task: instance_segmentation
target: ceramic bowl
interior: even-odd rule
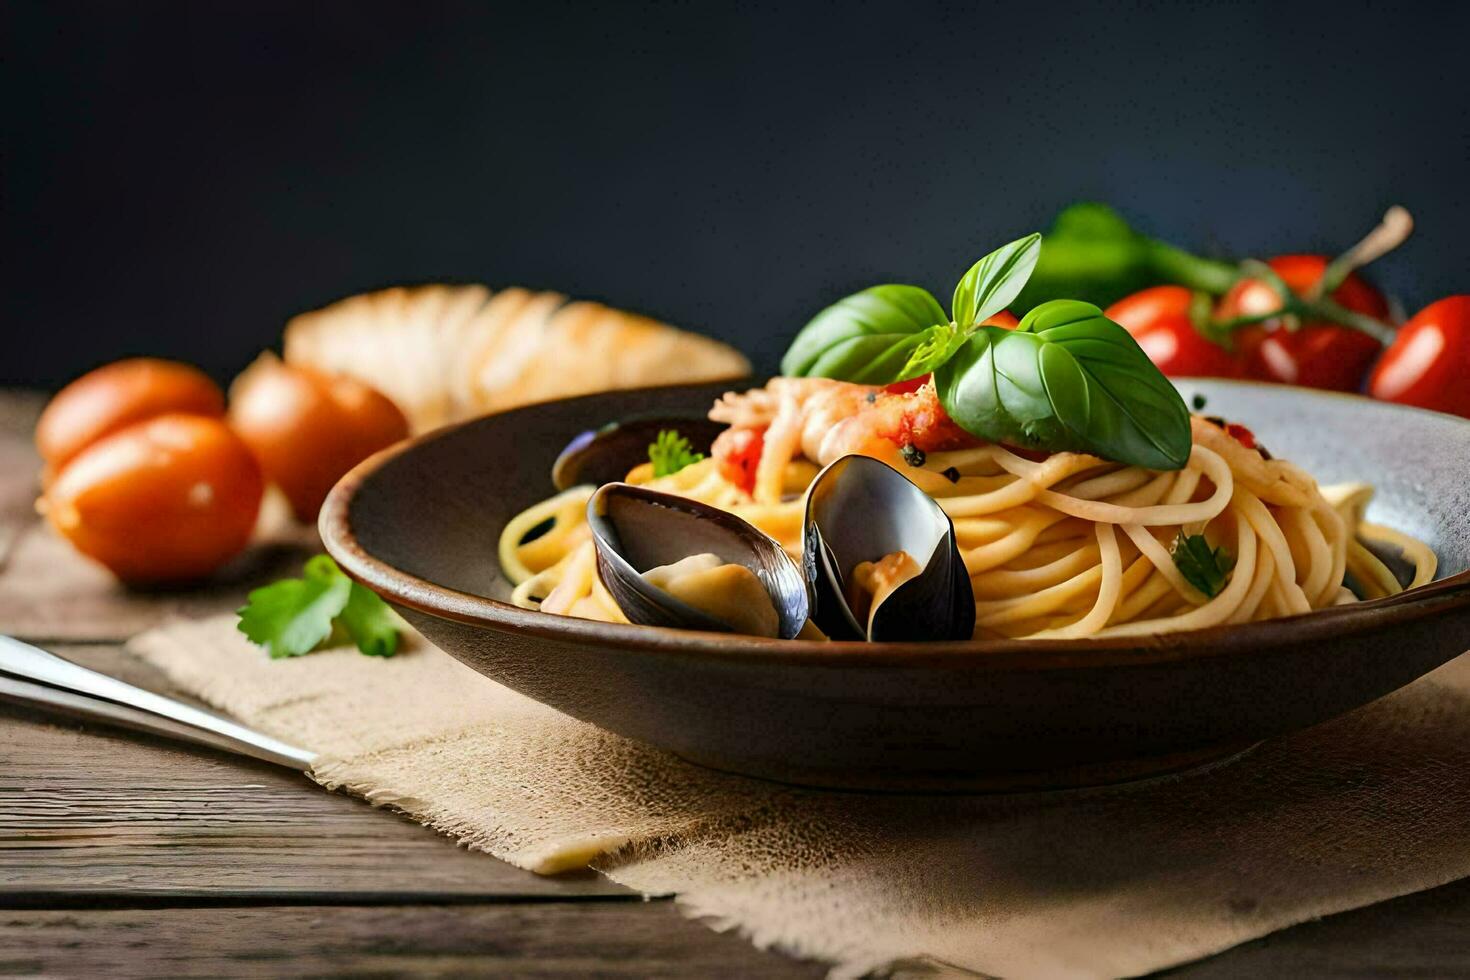
[[[1325,483],[1364,478],[1378,487],[1370,518],[1426,540],[1440,555],[1437,581],[1399,596],[1277,620],[1138,639],[919,643],[814,643],[599,623],[516,608],[495,557],[498,534],[511,516],[553,492],[549,472],[559,450],[578,433],[610,420],[638,415],[700,415],[728,384],[623,391],[525,407],[428,434],[372,457],[337,484],[320,515],[325,546],[349,575],[381,594],[432,642],[486,676],[575,717],[719,769],[807,785],[888,790],[1001,790],[1085,785],[1169,772],[1229,755],[1267,738],[1318,723],[1394,691],[1470,647],[1470,422],[1346,395],[1258,384],[1199,380],[1180,383],[1186,397],[1203,396],[1209,412],[1245,423],[1277,455],[1301,464]]]

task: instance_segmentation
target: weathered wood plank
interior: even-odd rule
[[[708,977],[821,977],[823,968],[757,950],[735,935],[716,933],[683,918],[670,902],[436,907],[282,907],[217,909],[115,910],[87,912],[39,911],[0,913],[0,974],[127,977],[284,976]]]
[[[237,609],[250,589],[286,576],[299,574],[302,563],[320,548],[312,529],[292,528],[275,531],[275,538],[257,544],[204,585],[187,589],[140,591],[121,586],[103,569],[79,555],[45,524],[34,520],[20,532],[0,573],[0,632],[35,642],[119,642],[175,616],[200,617]]]
[[[1219,956],[1167,972],[1168,977],[1192,980],[1231,980],[1262,977],[1356,978],[1445,978],[1470,976],[1470,878],[1441,887],[1298,926],[1235,948]]]
[[[327,793],[301,775],[263,763],[141,735],[70,723],[0,704],[0,905],[67,904],[124,897],[181,901],[248,897],[264,901],[313,896],[317,901],[396,902],[445,899],[601,896],[629,897],[633,894],[592,874],[550,880],[457,847],[447,839],[400,816],[340,794]],[[57,648],[65,656],[144,686],[161,689],[158,675],[117,648]]]
[[[715,933],[682,917],[671,903],[548,903],[513,905],[115,909],[90,911],[24,910],[0,912],[0,974],[146,976],[396,975],[546,977],[551,976],[818,977],[822,967],[756,950],[734,935]],[[1205,961],[1167,972],[1168,976],[1202,980],[1230,980],[1265,976],[1331,978],[1467,976],[1470,966],[1470,882],[1463,882],[1285,931]],[[930,975],[917,963],[900,976]]]

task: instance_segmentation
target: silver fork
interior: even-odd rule
[[[315,754],[191,705],[142,689],[81,666],[19,640],[0,635],[0,699],[40,707],[88,719],[233,752],[302,771],[311,769]]]

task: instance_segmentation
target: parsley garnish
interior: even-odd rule
[[[648,456],[653,465],[653,474],[655,478],[671,475],[705,458],[704,454],[692,451],[690,441],[675,430],[661,430],[657,435],[654,443],[648,446]]]
[[[336,643],[353,642],[364,655],[390,657],[397,652],[400,632],[404,625],[396,613],[376,594],[349,579],[328,555],[318,555],[306,562],[302,578],[282,580],[249,592],[247,604],[239,609],[238,631],[266,649],[272,659],[299,656]]]
[[[1171,549],[1173,559],[1183,577],[1205,595],[1212,598],[1222,590],[1229,572],[1233,569],[1236,560],[1222,548],[1212,548],[1204,535],[1186,535],[1180,532]]]

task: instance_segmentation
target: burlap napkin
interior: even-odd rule
[[[1140,974],[1199,958],[1297,922],[1433,886],[1470,874],[1470,657],[1462,658],[1396,695],[1316,729],[1272,742],[1208,772],[1126,788],[1022,797],[886,796],[803,791],[711,772],[556,713],[484,678],[421,641],[390,661],[343,650],[272,663],[222,619],[173,624],[138,637],[131,647],[183,688],[255,727],[322,753],[316,780],[391,807],[523,868],[552,872],[590,863],[614,880],[648,893],[676,893],[688,913],[742,933],[759,945],[832,962],[835,976],[854,976],[899,960],[926,959],[1003,977],[1099,977]]]

